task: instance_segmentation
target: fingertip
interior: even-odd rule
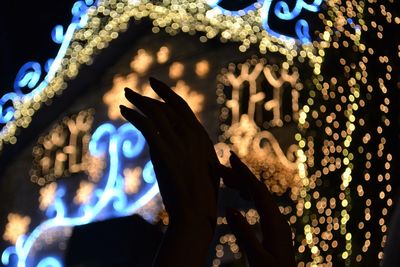
[[[232,150],[230,150],[230,157],[234,157],[238,158],[237,154]]]
[[[149,82],[152,88],[159,86],[161,82],[157,79],[153,77],[149,77]]]
[[[123,105],[119,105],[120,111],[121,112],[125,112],[129,109],[127,107]]]
[[[234,171],[239,171],[243,173],[248,173],[249,170],[251,172],[248,168],[246,164],[241,160],[237,154],[232,151],[231,150],[231,155],[229,159],[231,164],[232,169],[236,170]]]
[[[171,88],[165,83],[153,77],[150,77],[149,79],[150,85],[154,91],[156,91],[157,94],[161,93],[163,95],[159,95],[162,97],[160,98],[166,97],[171,92],[169,91],[173,92]],[[166,100],[165,98],[164,100]]]
[[[131,122],[131,116],[132,118],[131,112],[132,110],[127,107],[123,105],[120,105],[119,108],[120,108],[120,112],[123,118],[124,118],[128,121]]]
[[[233,152],[231,152],[231,154],[229,158],[229,161],[232,168],[233,169],[238,170],[236,169],[240,168],[240,165],[241,161],[239,157]]]
[[[229,160],[232,161],[237,161],[235,162],[240,161],[239,157],[237,155],[234,151],[230,150],[230,155]]]
[[[134,118],[138,118],[140,117],[138,112],[134,110],[123,105],[119,105],[120,111],[124,118],[125,118],[129,121],[130,121]]]
[[[137,99],[140,99],[137,97],[142,96],[133,90],[129,88],[125,87],[124,90],[125,96],[128,100],[132,102],[133,101]]]

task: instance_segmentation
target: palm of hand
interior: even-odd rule
[[[144,135],[150,147],[150,152],[164,204],[171,220],[185,220],[208,219],[211,224],[215,224],[216,212],[216,197],[219,182],[212,169],[219,163],[214,150],[213,145],[206,132],[186,103],[168,87],[155,79],[151,79],[151,86],[166,103],[142,96],[130,90],[125,91],[126,98],[135,105],[145,116],[132,109],[121,107],[121,111],[124,117],[134,124]]]

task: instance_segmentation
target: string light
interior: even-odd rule
[[[269,35],[267,31],[262,29],[260,11],[248,13],[245,20],[238,16],[215,14],[211,8],[201,0],[173,2],[166,2],[160,5],[155,4],[145,1],[125,1],[99,1],[98,6],[94,5],[89,0],[87,4],[81,1],[76,2],[73,9],[74,16],[71,24],[66,31],[57,57],[52,63],[45,79],[39,83],[40,71],[40,65],[33,61],[29,66],[23,67],[21,72],[16,79],[18,88],[25,85],[31,88],[26,96],[20,95],[16,98],[10,93],[1,97],[0,102],[2,108],[1,113],[0,123],[6,123],[0,133],[0,151],[5,143],[13,144],[17,141],[16,137],[17,129],[21,127],[25,128],[29,126],[32,117],[41,106],[56,95],[61,93],[67,86],[67,82],[77,76],[82,65],[90,65],[96,55],[108,46],[110,42],[118,37],[119,33],[126,30],[130,19],[140,20],[149,17],[153,22],[153,32],[158,33],[162,27],[168,34],[175,35],[180,31],[192,34],[199,32],[205,34],[200,37],[200,41],[204,42],[219,36],[221,42],[234,41],[240,41],[239,51],[245,52],[252,44],[258,43],[260,52],[264,53],[268,51],[273,53],[277,52],[287,57],[289,61],[293,60],[293,51],[303,51],[300,56],[309,59],[313,62],[320,62],[319,56],[313,52],[313,47],[309,45],[301,46],[283,39]],[[11,106],[5,107],[12,98]],[[55,33],[62,31],[56,27]]]

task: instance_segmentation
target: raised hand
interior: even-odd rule
[[[121,114],[141,131],[148,143],[153,164],[162,198],[170,219],[170,223],[154,264],[156,266],[204,266],[209,244],[212,239],[215,228],[217,209],[216,205],[219,180],[216,174],[219,163],[213,145],[206,132],[185,101],[172,91],[168,86],[154,78],[150,78],[150,84],[153,89],[165,102],[158,101],[138,94],[126,87],[125,92],[125,97],[141,111],[141,112],[120,105]]]
[[[227,221],[238,240],[240,246],[247,256],[249,263],[251,267],[292,267],[296,266],[294,256],[291,230],[287,222],[279,210],[266,186],[256,178],[243,162],[231,151],[230,161],[232,169],[221,165],[220,172],[225,184],[239,190],[242,195],[246,197],[250,197],[254,200],[256,208],[260,216],[260,222],[262,233],[262,242],[258,241],[254,232],[243,216],[237,210],[228,208],[226,210]]]

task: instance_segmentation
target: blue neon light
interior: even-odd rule
[[[4,95],[0,98],[0,123],[5,123],[9,121],[13,118],[15,110],[13,106],[5,107],[5,105],[7,102],[11,102],[11,103],[18,97],[16,93],[11,92]]]
[[[62,264],[59,263],[62,262],[58,259],[54,257],[47,257],[43,259],[38,263],[37,267],[62,267]]]
[[[22,66],[17,74],[16,78],[14,82],[14,88],[15,92],[19,95],[23,95],[24,94],[21,90],[21,88],[26,87],[26,86],[31,89],[36,86],[40,78],[41,74],[41,67],[39,63],[37,62],[27,62]]]
[[[296,36],[291,36],[285,35],[274,30],[269,26],[270,14],[270,10],[273,10],[273,14],[278,19],[286,21],[290,20],[294,20],[305,10],[311,12],[318,12],[323,0],[315,0],[310,5],[303,0],[296,0],[293,10],[291,10],[288,4],[282,0],[277,1],[271,0],[259,0],[255,3],[248,6],[238,11],[228,10],[220,6],[223,0],[206,0],[206,2],[213,10],[217,10],[225,15],[240,16],[247,14],[251,11],[254,11],[261,7],[261,19],[263,28],[272,36],[292,42],[297,39],[302,43],[310,43],[311,39],[309,31],[309,25],[307,21],[303,19],[299,19],[295,24],[295,32]]]
[[[64,29],[62,25],[56,25],[53,29],[51,35],[53,41],[58,44],[61,44],[64,38]]]
[[[54,61],[54,60],[53,58],[49,58],[46,62],[44,66],[45,71],[48,72],[49,72],[50,69]]]
[[[311,37],[309,33],[309,26],[307,22],[305,20],[301,19],[296,22],[295,31],[298,38],[302,43],[310,43],[311,41]]]
[[[284,39],[288,41],[293,41],[297,39],[302,43],[308,44],[312,41],[310,36],[309,29],[309,25],[307,21],[303,19],[298,20],[295,25],[295,29],[296,37],[288,36],[282,34],[275,31],[271,28],[269,24],[270,16],[270,12],[272,4],[271,0],[264,2],[261,14],[262,24],[264,29],[271,35],[275,37]],[[273,10],[273,14],[278,18],[282,20],[293,20],[297,18],[301,13],[304,9],[310,12],[318,12],[319,8],[322,3],[322,0],[314,0],[313,4],[308,4],[303,1],[305,0],[297,0],[295,6],[291,12],[287,3],[283,1],[277,1]]]
[[[134,134],[133,136],[135,136],[136,140],[129,139],[125,139],[123,143],[122,144],[122,151],[126,157],[132,158],[135,157],[141,153],[145,145],[145,140],[142,134]],[[137,132],[137,129],[132,127],[131,124],[125,124],[120,127],[119,131],[121,136],[127,135],[128,136],[132,136],[132,131],[135,133]]]
[[[156,182],[156,177],[154,172],[154,168],[152,163],[150,160],[145,166],[143,170],[143,178],[145,182],[151,184],[155,182]]]
[[[295,6],[291,12],[290,9],[287,3],[283,1],[280,1],[276,3],[274,10],[275,15],[279,18],[283,20],[291,20],[299,16],[303,9],[307,10],[311,12],[317,12],[322,2],[322,0],[313,0],[315,1],[311,4],[307,4],[302,0],[297,0]]]
[[[99,1],[87,0],[85,1],[78,1],[74,3],[72,10],[72,20],[64,35],[62,26],[59,25],[54,28],[52,32],[52,40],[56,43],[61,45],[54,60],[52,58],[45,63],[44,71],[47,72],[44,76],[41,65],[37,62],[29,62],[23,65],[16,76],[13,93],[8,93],[0,97],[0,124],[5,124],[15,119],[14,118],[15,108],[7,108],[5,113],[4,109],[5,99],[10,100],[15,103],[23,98],[23,100],[29,100],[45,89],[51,80],[53,79],[56,72],[59,68],[72,39],[74,33],[79,29],[86,25],[88,18],[87,12],[90,6],[96,6]],[[8,97],[14,93],[12,100]],[[40,82],[40,80],[43,75],[44,77]],[[22,89],[26,87],[25,92]]]
[[[78,212],[74,213],[68,212],[67,203],[64,198],[66,191],[65,187],[59,185],[56,193],[54,202],[46,211],[47,220],[38,225],[32,232],[19,238],[16,245],[8,248],[1,254],[1,260],[4,265],[10,265],[12,256],[17,257],[17,267],[25,267],[32,266],[33,256],[31,253],[33,247],[40,237],[47,232],[57,227],[71,227],[89,223],[93,221],[114,217],[124,216],[132,214],[147,203],[159,192],[152,163],[148,160],[144,165],[142,175],[144,181],[143,190],[139,195],[133,196],[129,196],[124,193],[122,173],[124,169],[124,161],[138,158],[142,153],[145,147],[144,138],[138,130],[129,123],[125,123],[117,129],[111,123],[104,123],[97,128],[93,134],[89,146],[89,150],[92,155],[97,156],[105,156],[108,160],[108,165],[105,176],[99,184],[94,193],[90,202],[79,207]],[[37,267],[56,266],[62,266],[62,262],[54,256],[47,256],[39,261]]]
[[[257,8],[261,7],[264,1],[265,0],[260,0],[255,3],[243,8],[244,9],[236,10],[229,10],[221,6],[223,0],[206,0],[207,5],[209,5],[213,10],[217,10],[223,14],[226,15],[238,16],[242,16],[248,13],[248,12],[257,10]]]

